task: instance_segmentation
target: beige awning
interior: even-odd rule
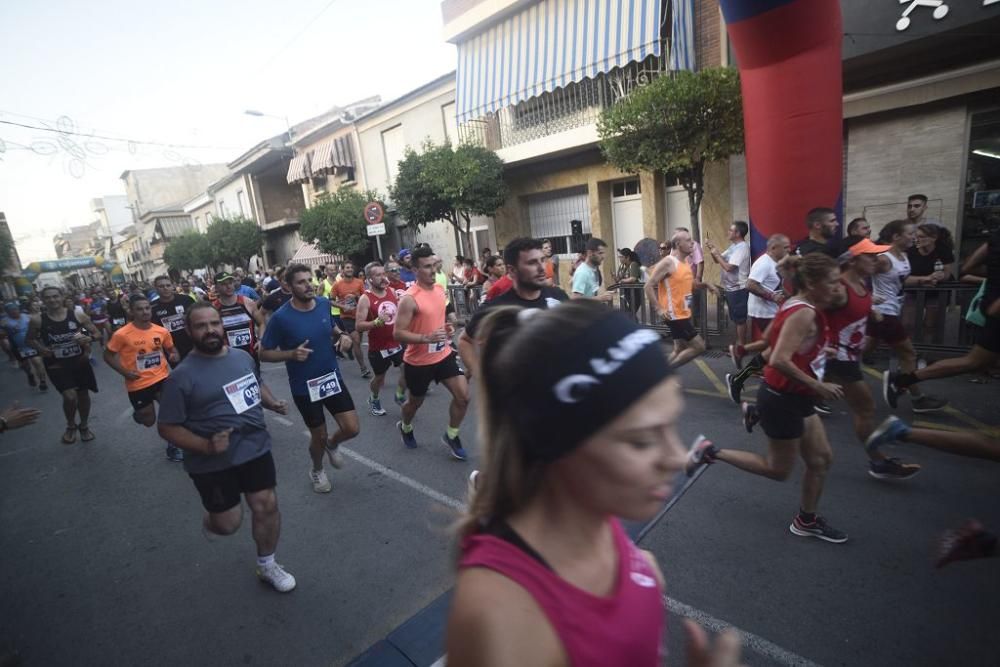
[[[324,174],[337,171],[339,169],[351,169],[355,167],[353,147],[349,135],[327,141],[315,149],[311,163],[312,174]]]
[[[305,182],[311,177],[310,160],[310,153],[302,153],[293,157],[290,163],[286,179],[289,184]]]
[[[310,266],[318,266],[324,264],[332,263],[336,261],[340,261],[341,258],[335,255],[323,253],[314,245],[307,243],[303,243],[295,253],[291,259],[291,263],[301,263]]]

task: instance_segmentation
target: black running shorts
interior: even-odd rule
[[[311,429],[319,427],[325,423],[324,408],[332,415],[348,412],[355,410],[353,400],[346,385],[341,376],[341,391],[320,401],[312,402],[308,395],[293,395],[293,400],[307,427]]]
[[[75,359],[61,360],[58,365],[46,365],[46,372],[52,385],[60,392],[64,392],[68,390],[88,390],[94,392],[98,391],[96,380],[93,369],[87,356],[82,355]]]
[[[368,358],[371,367],[375,375],[384,375],[392,366],[399,367],[403,364],[403,359],[404,349],[401,347],[396,353],[387,357],[383,356],[381,351],[369,351]]]
[[[238,505],[242,495],[276,488],[276,472],[272,455],[269,450],[263,455],[239,465],[221,470],[205,473],[188,473],[201,497],[203,506],[208,513],[219,513],[224,512]]]
[[[404,363],[404,376],[408,390],[414,397],[422,397],[426,395],[432,381],[439,384],[448,379],[462,375],[457,363],[457,355],[453,350],[449,355],[438,363],[424,366],[416,366],[408,363]]]
[[[161,380],[155,384],[145,388],[128,392],[128,397],[135,411],[139,411],[152,404],[154,400],[158,400],[163,384],[166,380]]]
[[[760,425],[767,436],[772,439],[787,440],[800,438],[804,432],[804,419],[815,414],[815,397],[801,394],[779,392],[762,383],[759,388],[757,398],[757,410],[760,417]]]
[[[828,359],[825,364],[825,369],[824,380],[838,384],[845,384],[863,381],[863,377],[860,362]]]
[[[671,339],[676,340],[689,341],[696,337],[698,334],[692,323],[691,318],[674,320],[666,320],[666,325],[670,331]]]
[[[976,345],[986,350],[995,354],[1000,354],[1000,318],[987,316],[985,326],[979,329],[976,334],[975,341]]]

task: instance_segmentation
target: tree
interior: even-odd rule
[[[597,123],[602,152],[609,162],[624,172],[658,171],[677,179],[687,192],[690,206],[692,233],[698,238],[698,214],[704,193],[704,168],[706,163],[723,160],[744,152],[742,101],[738,72],[731,68],[709,68],[697,72],[681,71],[655,79],[649,84],[639,88],[603,112]]]
[[[207,228],[205,236],[210,250],[210,259],[208,263],[214,267],[223,264],[228,264],[237,267],[247,268],[250,258],[261,253],[261,231],[255,222],[240,216],[229,218],[214,218]]]
[[[370,201],[379,201],[378,195],[373,191],[359,192],[351,188],[342,188],[335,192],[323,195],[314,206],[302,212],[299,217],[300,227],[299,232],[302,239],[314,244],[324,253],[345,256],[364,254],[370,248],[370,241],[367,235],[364,208]]]
[[[189,231],[181,236],[171,240],[164,250],[163,257],[165,263],[173,269],[179,272],[190,272],[213,264],[212,257],[212,249],[206,236],[196,231]]]
[[[409,225],[417,229],[426,224],[442,219],[449,221],[462,236],[466,251],[471,248],[471,217],[476,216],[493,216],[506,199],[507,191],[503,178],[503,163],[496,154],[480,146],[465,143],[454,149],[448,142],[440,146],[428,141],[420,154],[409,148],[400,162],[396,179],[390,191],[398,212]]]
[[[13,263],[15,246],[12,238],[8,233],[0,232],[0,272],[4,271]],[[20,271],[20,265],[15,268]]]

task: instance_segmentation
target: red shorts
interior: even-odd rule
[[[874,338],[882,341],[891,346],[910,338],[904,327],[899,316],[882,315],[882,321],[877,321],[873,318],[869,320],[868,327],[868,335]]]

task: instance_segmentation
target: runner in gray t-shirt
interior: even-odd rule
[[[257,576],[280,592],[287,592],[295,588],[296,580],[275,561],[274,556],[280,532],[280,517],[275,490],[276,478],[270,439],[263,416],[263,407],[285,415],[287,403],[262,397],[255,363],[248,353],[226,347],[220,314],[209,302],[197,302],[185,313],[185,325],[195,348],[164,382],[160,399],[159,434],[185,451],[184,466],[199,492],[206,512],[203,523],[206,530],[219,535],[232,535],[242,522],[241,494],[245,497],[252,514],[253,534],[257,547]]]

